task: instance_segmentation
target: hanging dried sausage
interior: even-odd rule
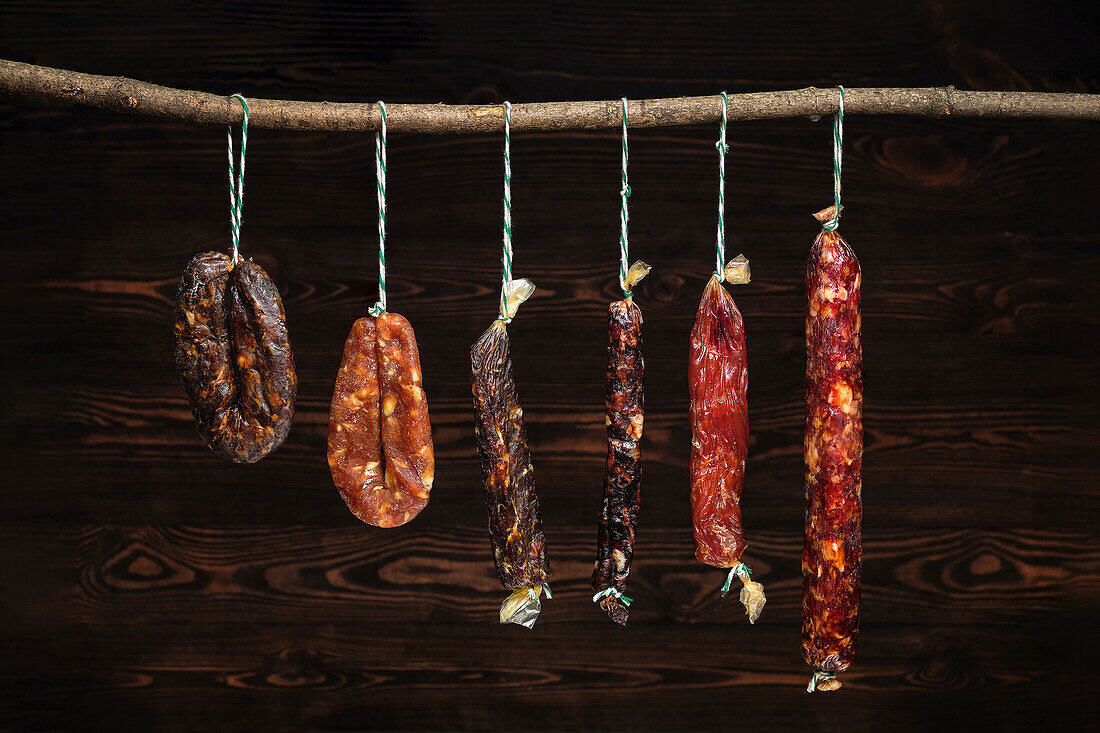
[[[849,244],[836,232],[823,229],[813,244],[806,266],[807,313],[806,317],[807,373],[805,454],[806,519],[802,563],[803,587],[803,657],[815,669],[808,690],[833,690],[841,686],[834,674],[847,669],[853,660],[858,636],[861,568],[861,524],[862,413],[861,278],[860,264]],[[832,218],[832,207],[815,215],[822,223]]]
[[[234,264],[226,254],[209,252],[194,256],[178,283],[175,325],[175,361],[201,437],[215,453],[236,463],[255,463],[282,444],[290,430],[297,387],[297,378],[286,326],[284,309],[278,290],[262,267],[248,260]]]
[[[733,299],[716,276],[712,276],[701,299],[691,337],[689,364],[690,413],[692,430],[691,473],[691,496],[696,555],[698,561],[720,568],[731,568],[723,593],[727,592],[734,574],[744,582],[740,597],[752,624],[758,618],[765,601],[762,585],[749,580],[749,569],[740,561],[747,544],[744,538],[740,503],[744,484],[748,442],[747,367],[743,319]],[[749,282],[748,262],[742,255],[726,266],[727,280],[739,284]]]
[[[352,513],[366,523],[385,528],[406,524],[427,505],[434,476],[434,455],[428,411],[415,335],[407,319],[397,313],[383,313],[377,317],[364,317],[355,322],[347,339],[330,409],[328,444],[328,462],[333,480]]]
[[[613,621],[621,625],[626,624],[632,599],[624,595],[628,585],[633,556],[641,489],[641,458],[640,444],[643,427],[644,397],[643,383],[644,365],[641,334],[642,314],[630,296],[609,305],[608,362],[606,377],[605,419],[608,439],[608,452],[604,477],[604,495],[598,523],[597,554],[591,585],[596,594],[594,599]],[[629,292],[649,271],[649,265],[641,261],[630,267],[623,288]]]
[[[508,333],[503,320],[496,320],[471,348],[471,381],[475,412],[475,432],[483,479],[491,545],[498,577],[502,585],[513,592],[501,607],[500,623],[512,622],[531,627],[540,611],[538,599],[550,578],[550,565],[546,550],[541,515],[523,417],[515,385]],[[525,298],[511,297],[514,308]]]

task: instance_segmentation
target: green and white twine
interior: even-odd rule
[[[629,606],[633,601],[633,599],[627,596],[617,589],[613,587],[608,587],[594,595],[592,599],[594,603],[597,603],[604,598],[610,596],[614,597],[621,601],[625,606]]]
[[[738,563],[731,568],[724,584],[721,590],[723,597],[729,593],[734,577],[740,577],[748,580],[751,576],[751,569],[743,563]]]
[[[841,212],[841,183],[842,161],[843,122],[844,106],[844,86],[838,86],[839,94],[838,111],[834,118],[833,137],[834,195],[834,213],[832,218],[823,225],[825,230],[833,231],[837,229]]]
[[[499,320],[506,324],[512,320],[508,315],[507,287],[511,277],[513,249],[512,251],[511,180],[510,147],[510,128],[511,104],[508,100],[503,103],[504,111],[504,185],[503,207],[504,211],[503,236],[502,271],[502,282],[501,299]]]
[[[376,136],[376,170],[378,213],[378,233],[379,289],[378,301],[370,310],[371,315],[376,317],[387,311],[385,246],[386,232],[386,186],[387,164],[387,115],[385,103],[379,99],[378,103],[381,113],[381,120],[380,129]]]
[[[716,268],[714,274],[720,282],[724,281],[725,247],[724,204],[725,180],[725,161],[729,148],[726,142],[728,99],[728,94],[724,91],[720,94],[722,101],[722,115],[720,129],[720,137],[716,145],[719,155],[719,175],[718,218],[716,245]]]
[[[813,673],[807,686],[807,693],[814,693],[819,686],[823,681],[835,679],[836,676],[834,672],[815,670]]]
[[[628,123],[628,101],[625,96],[622,100],[622,145],[621,162],[622,174],[620,220],[621,229],[620,234],[620,258],[619,277],[620,285],[625,298],[631,297],[632,293],[627,287],[626,279],[629,266],[628,259],[629,244],[628,239],[628,201],[631,191],[628,181],[628,135],[627,131]]]
[[[228,126],[228,140],[229,182],[232,254],[233,264],[239,261],[239,244],[242,215],[244,188],[245,160],[250,109],[244,96],[240,94],[235,94],[230,98],[239,100],[243,108],[242,137],[239,168],[236,178],[234,178],[234,149],[232,125]]]

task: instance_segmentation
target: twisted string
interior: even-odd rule
[[[250,110],[245,97],[240,94],[235,94],[230,98],[239,100],[243,108],[242,136],[239,169],[236,179],[234,177],[234,147],[232,126],[228,126],[228,140],[229,184],[232,254],[232,263],[237,263],[239,259],[239,245],[244,189],[245,158],[247,143],[247,138]]]
[[[512,104],[508,101],[504,101],[505,116],[504,123],[504,187],[503,206],[504,210],[501,301],[500,312],[500,320],[507,324],[511,320],[508,316],[507,286],[511,278],[513,249],[512,251],[511,180],[510,147],[510,118]]]
[[[834,193],[834,204],[835,208],[833,217],[824,225],[824,229],[832,231],[838,228],[841,211],[841,182],[842,160],[843,121],[844,107],[844,86],[838,86],[839,94],[838,112],[834,118],[833,139]]]
[[[829,680],[835,679],[836,676],[834,672],[815,670],[812,675],[807,687],[807,693],[811,693],[815,692],[820,683]]]
[[[729,591],[734,577],[739,577],[748,580],[751,576],[751,569],[743,563],[739,563],[731,567],[721,591],[724,597]]]
[[[617,589],[613,587],[608,587],[594,595],[592,599],[594,603],[597,603],[605,597],[612,596],[618,599],[626,606],[632,605],[633,599],[627,596]]]
[[[724,91],[720,94],[722,101],[722,115],[720,127],[720,137],[716,145],[719,155],[719,183],[718,206],[718,218],[716,242],[716,269],[714,274],[720,281],[724,281],[725,245],[724,206],[725,178],[725,161],[729,148],[726,142],[728,99],[728,94]]]
[[[623,108],[622,121],[622,151],[621,158],[622,176],[620,222],[621,226],[620,239],[620,259],[619,276],[620,286],[624,294],[624,298],[633,295],[626,285],[626,278],[629,266],[628,261],[629,244],[628,239],[628,201],[631,191],[628,181],[628,139],[627,135],[628,119],[628,101],[625,97],[621,99]]]
[[[378,103],[381,111],[381,121],[380,130],[376,135],[376,169],[378,216],[379,295],[376,303],[370,310],[371,315],[377,316],[387,311],[385,246],[386,232],[386,186],[387,164],[387,113],[385,104],[381,99]]]

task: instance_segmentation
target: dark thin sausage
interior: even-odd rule
[[[632,561],[641,488],[640,442],[643,428],[643,383],[644,363],[641,337],[642,315],[630,297],[613,303],[609,306],[608,364],[606,378],[606,421],[608,440],[608,452],[604,480],[604,496],[598,526],[598,548],[591,588],[599,593],[612,588],[620,595],[605,593],[599,600],[600,606],[612,620],[621,625],[627,624],[629,599],[620,596],[627,589]]]

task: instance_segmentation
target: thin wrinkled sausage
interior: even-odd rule
[[[546,550],[541,515],[523,417],[515,385],[508,334],[504,323],[497,319],[471,348],[471,382],[475,412],[475,432],[483,480],[491,545],[498,578],[503,586],[514,592],[501,608],[501,622],[515,622],[530,626],[538,613],[538,597],[550,578],[550,565]]]
[[[422,387],[422,375],[414,332],[408,321],[397,313],[385,313],[356,320],[347,340],[330,410],[327,460],[333,480],[352,513],[366,523],[386,528],[406,524],[427,505],[434,476],[434,455],[426,395]]]
[[[238,463],[256,462],[283,444],[291,426],[297,387],[297,379],[281,298],[275,284],[259,265],[245,260],[234,265],[228,255],[211,251],[192,258],[178,284],[175,326],[175,361],[201,437],[216,454]]]
[[[863,438],[862,417],[863,397],[861,327],[861,272],[857,257],[846,241],[835,231],[822,230],[813,244],[806,265],[807,314],[806,319],[807,375],[805,453],[806,518],[802,564],[803,588],[803,657],[815,669],[808,690],[833,690],[841,686],[833,675],[847,669],[854,659],[858,635],[862,551],[861,546],[862,488],[861,477]],[[823,223],[832,218],[832,207],[816,215]]]
[[[641,442],[644,416],[644,362],[641,337],[642,313],[630,296],[610,304],[608,314],[608,364],[606,374],[605,420],[607,429],[608,449],[604,479],[604,495],[598,522],[597,555],[591,581],[596,601],[612,620],[621,625],[627,624],[631,599],[624,594],[628,586],[633,557],[641,492]],[[623,284],[624,290],[630,291],[651,269],[646,263],[640,262],[632,266]]]

